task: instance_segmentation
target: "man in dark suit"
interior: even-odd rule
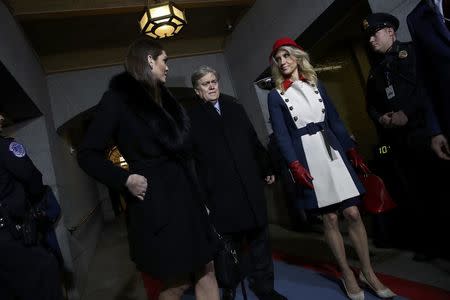
[[[252,125],[243,107],[235,101],[232,97],[221,94],[219,86],[219,74],[213,69],[207,66],[202,66],[191,75],[192,82],[195,92],[199,99],[197,104],[190,109],[194,152],[200,179],[207,193],[208,206],[211,218],[217,230],[226,238],[241,246],[244,240],[248,241],[250,262],[250,273],[248,277],[251,288],[260,300],[287,299],[274,290],[274,282],[273,263],[269,243],[267,211],[263,190],[263,183],[272,184],[275,180],[271,169],[267,152],[260,142]],[[223,299],[235,299],[235,287],[230,287],[223,290]]]
[[[450,0],[422,0],[407,17],[408,26],[416,49],[418,68],[433,103],[433,110],[429,112],[428,118],[429,124],[433,132],[432,144],[432,149],[441,159],[450,160],[450,151],[448,143],[450,136],[450,67]]]
[[[435,174],[448,174],[450,170],[450,148],[448,142],[450,135],[450,32],[450,0],[422,0],[407,17],[408,26],[416,49],[418,72],[421,76],[420,80],[424,82],[431,104],[428,111],[427,120],[432,132],[431,147],[436,155],[440,158],[440,162],[434,164],[433,168],[435,185],[441,189],[435,194],[444,195],[436,197],[434,207],[434,218],[437,222],[435,231],[438,232],[445,227],[446,214],[450,209],[450,205],[448,200],[447,177]],[[443,238],[439,235],[435,238],[439,243],[435,254],[449,258],[450,248],[439,241]]]

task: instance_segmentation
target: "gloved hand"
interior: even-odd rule
[[[357,152],[355,148],[351,148],[347,151],[347,155],[352,164],[355,169],[359,169],[366,174],[370,173],[370,171],[366,164],[365,165],[364,160],[362,156]]]
[[[310,175],[309,171],[304,168],[300,163],[298,160],[292,162],[288,165],[294,179],[296,183],[300,184],[311,189],[314,189],[312,182],[313,177]]]

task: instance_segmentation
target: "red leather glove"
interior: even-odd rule
[[[359,169],[366,174],[370,173],[370,171],[366,164],[365,165],[364,160],[362,156],[357,152],[355,148],[351,148],[347,151],[347,155],[348,157],[355,169]]]
[[[295,182],[311,189],[314,189],[312,182],[313,177],[310,175],[309,171],[304,168],[300,163],[298,160],[292,162],[288,165],[293,177],[294,177]]]

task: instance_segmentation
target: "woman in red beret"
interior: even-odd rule
[[[364,189],[354,169],[367,172],[368,168],[356,150],[354,142],[348,133],[324,87],[318,80],[317,75],[309,61],[309,56],[296,42],[289,38],[282,38],[275,42],[270,56],[272,76],[276,86],[268,96],[268,106],[272,125],[276,141],[283,156],[288,165],[297,188],[297,202],[298,206],[312,213],[322,215],[325,238],[333,253],[342,272],[341,280],[349,299],[364,299],[364,293],[359,286],[356,278],[347,261],[342,235],[339,229],[338,216],[341,212],[348,223],[348,232],[361,264],[359,280],[373,289],[380,298],[390,298],[396,295],[381,283],[374,272],[370,261],[366,231],[357,206],[361,200]]]

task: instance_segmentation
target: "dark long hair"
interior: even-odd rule
[[[161,100],[159,84],[153,76],[147,57],[150,55],[156,60],[159,55],[161,55],[164,50],[161,45],[149,37],[147,36],[141,36],[130,45],[128,50],[125,62],[125,67],[128,73],[144,86],[153,100],[160,104]]]

